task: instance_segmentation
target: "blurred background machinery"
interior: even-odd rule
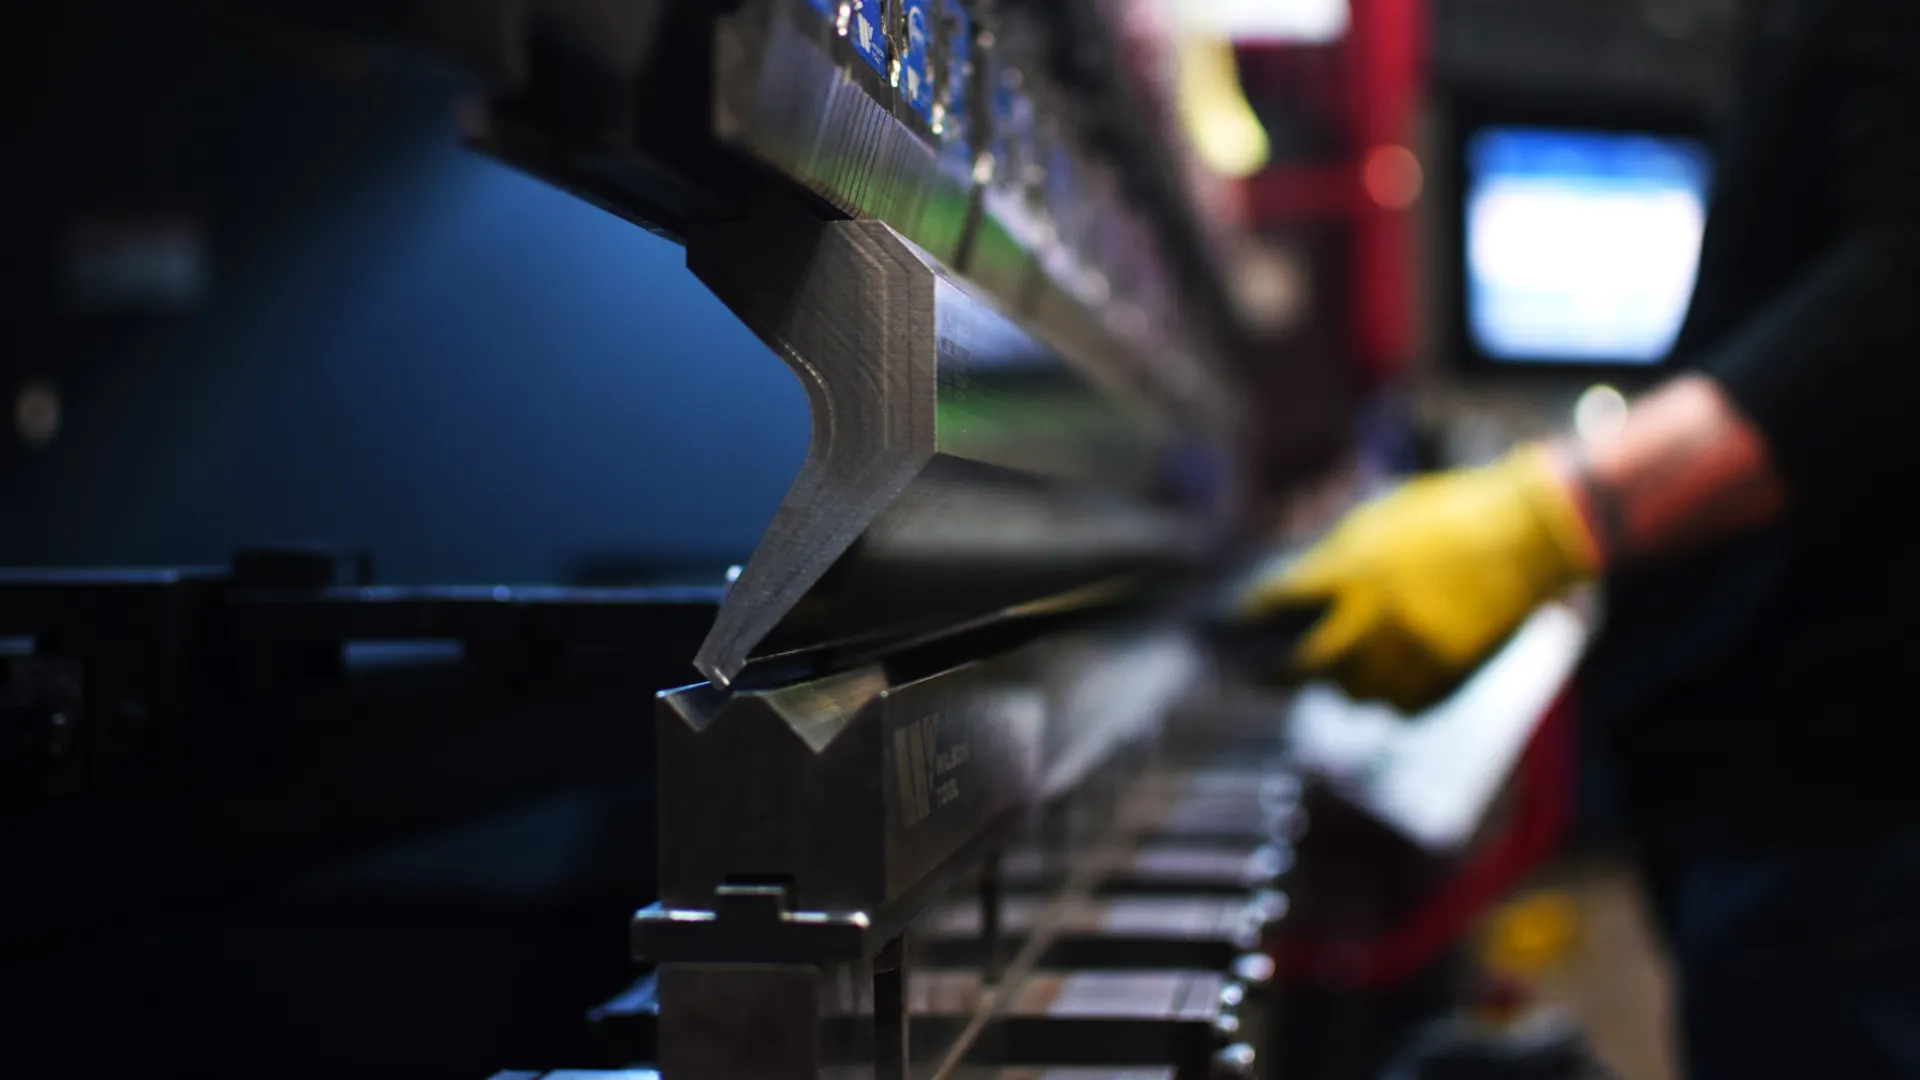
[[[1282,697],[1207,627],[1218,597],[1276,535],[1304,540],[1387,475],[1482,458],[1543,426],[1607,424],[1678,327],[1712,165],[1705,134],[1725,99],[1726,5],[1700,2],[735,0],[83,3],[10,9],[9,169],[0,180],[10,434],[1,449],[0,745],[11,868],[2,993],[16,1055],[87,1075],[460,1076],[601,1069],[699,1076],[1374,1077],[1464,1006],[1511,1025],[1566,934],[1501,930],[1488,960],[1473,949],[1485,913],[1604,817],[1574,803],[1578,733],[1558,686],[1583,631],[1576,612],[1547,612],[1477,686],[1415,725],[1329,696]]]

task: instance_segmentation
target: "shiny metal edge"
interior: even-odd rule
[[[1156,234],[1060,114],[1068,98],[1046,85],[1038,64],[989,41],[972,49],[963,82],[971,99],[994,98],[1009,79],[1025,88],[1017,99],[1049,103],[1028,137],[1010,141],[994,129],[1007,120],[986,107],[937,134],[834,34],[824,17],[802,0],[749,0],[739,11],[718,21],[714,129],[717,138],[802,184],[843,214],[886,222],[905,238],[984,290],[1007,310],[1028,320],[1050,338],[1095,336],[1100,354],[1132,354],[1132,376],[1150,396],[1182,403],[1198,429],[1226,434],[1241,424],[1238,401],[1185,335]]]
[[[782,224],[754,222],[705,228],[689,237],[688,266],[783,359],[805,387],[813,420],[808,455],[754,554],[733,584],[694,665],[717,686],[728,686],[756,647],[910,483],[935,452],[935,345],[932,273],[882,226],[870,223],[796,221]]]
[[[780,882],[793,911],[858,913],[874,927],[900,926],[977,859],[986,841],[1001,838],[1033,802],[1040,787],[1046,704],[1033,673],[1031,655],[1013,654],[890,685],[877,670],[776,690],[726,695],[705,684],[660,695],[658,728],[660,904],[666,910],[713,910],[721,888],[744,882]]]
[[[698,229],[689,237],[689,265],[791,368],[808,392],[813,427],[808,456],[760,544],[731,588],[694,663],[716,686],[731,686],[751,664],[856,642],[920,640],[1009,609],[1152,567],[1191,561],[1205,551],[1206,521],[1158,498],[1178,425],[1129,383],[1123,366],[1093,351],[1052,349],[885,224],[871,221],[816,222],[775,210],[760,218]]]
[[[802,0],[748,0],[740,10],[717,21],[714,126],[719,141],[741,150],[799,182],[847,215],[884,221],[940,260],[952,263],[960,251],[972,185],[970,152],[958,127],[939,137],[901,101],[892,87],[856,57],[823,16]]]

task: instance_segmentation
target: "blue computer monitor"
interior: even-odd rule
[[[1498,365],[1637,366],[1657,364],[1667,356],[1679,331],[1692,294],[1705,222],[1712,163],[1700,141],[1671,135],[1563,127],[1495,124],[1476,128],[1464,144],[1464,264],[1467,345],[1483,361]]]

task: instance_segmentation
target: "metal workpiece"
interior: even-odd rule
[[[755,664],[786,678],[824,669],[809,658],[878,642],[904,643],[1040,602],[1093,595],[1130,576],[1189,565],[1207,553],[1213,525],[1166,493],[1177,439],[1157,405],[1127,393],[1124,380],[1104,356],[1063,353],[1045,345],[888,226],[874,221],[808,221],[775,207],[763,216],[694,232],[688,265],[788,363],[808,392],[813,430],[807,457],[756,551],[731,589],[695,665],[718,686],[728,686]]]
[[[729,958],[750,923],[774,924],[783,938],[825,943],[813,953],[798,945],[778,955],[824,962],[870,953],[898,934],[923,905],[972,870],[988,844],[1002,839],[1035,798],[1045,705],[1031,688],[1030,658],[1014,654],[894,685],[880,667],[866,668],[787,688],[727,694],[707,684],[662,695],[658,722],[660,905],[634,922],[635,953],[654,961]],[[761,915],[728,918],[715,907],[721,888],[777,884],[780,906],[760,906]]]
[[[1045,759],[1044,795],[1053,799],[1076,789],[1119,751],[1155,738],[1169,715],[1194,688],[1205,671],[1200,652],[1190,635],[1176,628],[1150,631],[1062,634],[1043,644],[1042,671],[1049,704]]]

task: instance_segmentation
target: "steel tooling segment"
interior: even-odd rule
[[[899,910],[950,884],[964,868],[956,860],[1010,825],[1038,792],[1044,705],[1032,691],[1027,658],[1018,655],[969,664],[902,685],[890,685],[880,669],[869,668],[778,690],[727,695],[706,684],[662,694],[659,715],[660,902],[671,909],[712,910],[717,887],[742,881],[786,883],[794,910],[866,913],[877,934],[914,912]]]
[[[936,449],[943,454],[1056,480],[1097,485],[1114,490],[1139,490],[1154,482],[1154,444],[1142,435],[1153,414],[1129,405],[1122,374],[1109,364],[1074,366],[950,278],[937,274],[933,280],[935,331],[938,342]]]
[[[749,0],[717,23],[713,126],[717,137],[798,181],[844,214],[886,222],[935,259],[964,273],[1006,307],[1052,334],[1051,321],[1061,318],[1098,328],[1103,353],[1134,353],[1135,377],[1161,398],[1199,404],[1202,429],[1222,433],[1232,425],[1216,378],[1195,368],[1172,334],[1175,313],[1131,284],[1148,276],[1131,262],[1158,256],[1137,244],[1106,245],[1116,264],[1094,256],[1102,237],[1077,230],[1062,232],[1049,220],[1052,206],[1083,204],[1113,228],[1138,233],[1135,210],[1098,185],[1097,169],[1043,169],[1057,158],[1052,147],[1078,138],[1069,118],[1058,114],[1068,100],[1044,82],[1040,25],[1006,11],[992,49],[976,44],[971,17],[960,0],[939,0],[945,11],[921,50],[927,71],[941,70],[950,103],[935,132],[907,75],[899,87],[858,57],[838,29],[840,6],[829,17],[806,0]],[[909,11],[902,6],[894,22],[905,54],[913,52]],[[1044,198],[1036,181],[1051,180],[1057,191]],[[999,164],[976,177],[978,159]],[[933,11],[934,0],[913,0],[917,10]],[[1089,245],[1089,252],[1057,250],[1077,242]],[[1060,195],[1061,183],[1076,187],[1076,196]],[[1043,96],[1049,112],[1035,115]],[[1071,305],[1086,310],[1061,315]]]
[[[1177,702],[1202,676],[1202,659],[1195,644],[1178,631],[1140,633],[1062,634],[1037,647],[1046,652],[1045,677],[1049,719],[1045,753],[1044,793],[1051,798],[1075,788],[1121,748],[1158,730]]]
[[[1094,353],[1066,356],[1043,347],[990,304],[947,276],[928,256],[878,222],[812,223],[772,220],[717,226],[690,236],[688,264],[786,360],[809,391],[814,427],[808,457],[760,545],[729,593],[695,664],[715,683],[728,686],[752,663],[816,653],[841,644],[924,637],[1022,605],[1198,555],[1206,528],[1176,507],[1155,502],[1166,461],[1165,423],[1155,421],[1155,403],[1126,397],[1124,382]]]
[[[748,0],[738,12],[720,19],[716,28],[715,130],[717,137],[796,179],[845,214],[887,222],[922,249],[950,264],[958,255],[967,218],[971,180],[967,158],[949,154],[899,120],[892,109],[899,94],[881,74],[856,61],[838,62],[832,23],[796,0]],[[911,106],[901,104],[901,116],[913,115]]]
[[[890,690],[885,698],[887,745],[883,770],[892,784],[883,783],[886,812],[886,888],[889,899],[903,896],[917,884],[936,877],[944,865],[977,838],[1011,821],[1011,815],[1032,805],[1039,791],[1042,740],[1046,721],[1045,703],[1031,685],[1026,657],[984,663],[968,674],[937,676]]]
[[[750,654],[790,613],[890,503],[902,495],[935,451],[932,292],[900,245],[875,242],[872,224],[767,221],[690,235],[688,265],[788,363],[808,393],[814,428],[807,457],[760,545],[733,586],[695,662],[701,673],[724,687],[743,669]]]

